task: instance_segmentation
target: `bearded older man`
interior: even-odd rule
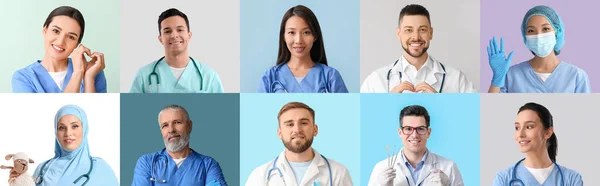
[[[213,158],[198,153],[189,147],[189,140],[192,129],[192,122],[186,109],[178,105],[170,105],[163,108],[158,115],[158,120],[161,133],[166,147],[160,151],[144,155],[138,159],[134,172],[133,186],[140,185],[187,185],[191,186],[202,185],[227,185],[218,162]]]

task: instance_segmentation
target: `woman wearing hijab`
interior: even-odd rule
[[[591,93],[589,78],[585,71],[571,64],[564,62],[558,57],[565,42],[565,29],[561,17],[551,8],[547,6],[537,6],[530,9],[524,16],[521,27],[521,33],[525,44],[530,51],[535,57],[510,67],[511,62],[514,52],[512,52],[506,57],[504,51],[504,43],[502,37],[498,46],[495,36],[491,41],[487,49],[490,66],[493,72],[492,82],[488,92],[495,93]]]
[[[107,162],[100,158],[90,156],[87,138],[89,129],[89,125],[86,114],[80,107],[73,105],[65,105],[56,113],[54,127],[56,136],[55,147],[55,156],[51,159],[42,163],[35,169],[34,176],[37,186],[75,185],[102,186],[108,186],[119,185],[116,176]]]

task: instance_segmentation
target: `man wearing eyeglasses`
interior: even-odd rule
[[[368,186],[380,186],[403,185],[416,186],[424,185],[429,186],[433,185],[446,186],[463,186],[464,184],[460,173],[456,164],[452,161],[429,151],[426,146],[427,141],[432,132],[430,125],[430,117],[427,110],[423,107],[419,105],[411,105],[402,109],[400,113],[400,126],[398,133],[403,142],[403,147],[396,156],[390,157],[376,164],[371,174]]]

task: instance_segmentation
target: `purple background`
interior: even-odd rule
[[[525,13],[531,8],[537,5],[545,5],[553,8],[559,15],[562,19],[565,26],[565,44],[561,50],[561,54],[558,56],[561,60],[581,68],[588,74],[593,92],[600,92],[600,63],[596,54],[600,53],[600,38],[597,33],[600,29],[600,23],[598,13],[600,10],[600,3],[594,0],[481,0],[481,10],[480,55],[481,62],[480,67],[480,87],[481,92],[487,92],[491,82],[492,72],[489,66],[488,58],[486,49],[492,36],[496,36],[499,42],[500,37],[504,37],[505,53],[507,56],[511,51],[515,51],[511,64],[511,66],[530,59],[534,56],[526,47],[523,41],[520,28]]]

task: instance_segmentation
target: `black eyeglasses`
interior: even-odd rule
[[[402,133],[406,135],[410,135],[416,130],[418,134],[423,135],[427,133],[427,129],[429,128],[425,126],[415,127],[405,126],[400,129],[402,129]]]

